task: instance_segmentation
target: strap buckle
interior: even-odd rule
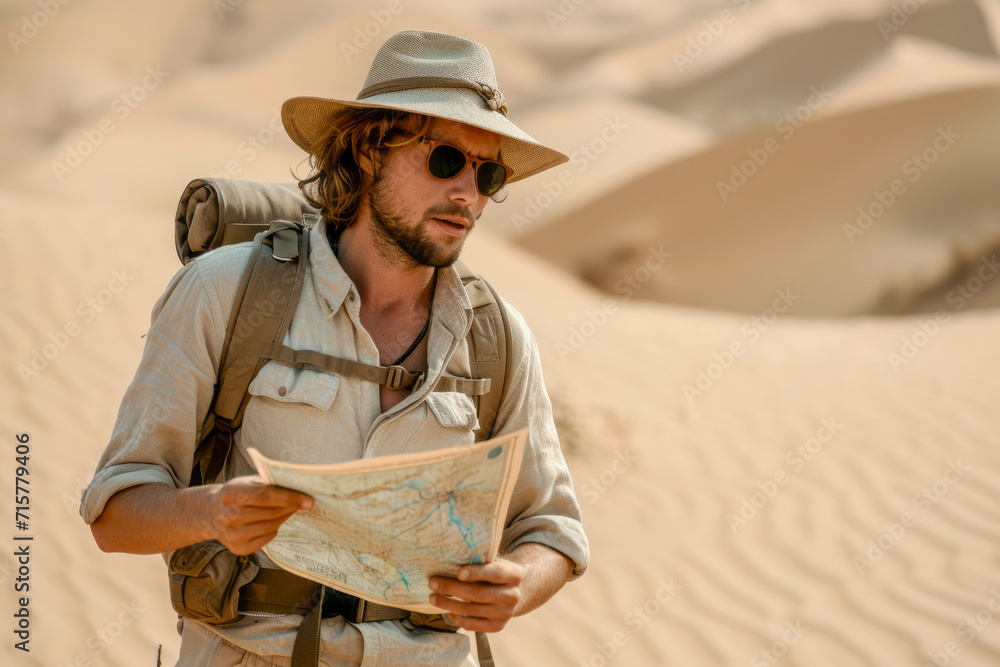
[[[395,365],[387,368],[387,376],[385,384],[386,388],[390,390],[395,391],[412,386],[421,380],[423,373],[412,374],[400,365]],[[416,375],[413,381],[407,383],[407,376]]]

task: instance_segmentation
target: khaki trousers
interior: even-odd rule
[[[290,658],[276,656],[260,656],[250,653],[223,640],[221,636],[215,635],[207,637],[205,631],[196,631],[185,634],[181,645],[180,654],[176,667],[291,667]],[[461,667],[476,667],[476,663],[470,654]],[[321,660],[320,667],[336,667]]]
[[[245,651],[225,641],[219,636],[209,639],[201,633],[190,633],[182,643],[179,657],[176,667],[290,667],[290,659],[282,657],[272,657],[258,656]],[[327,663],[321,662],[321,667],[329,667]]]

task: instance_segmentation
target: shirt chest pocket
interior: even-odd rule
[[[325,411],[329,409],[336,395],[339,383],[339,376],[335,374],[305,369],[301,370],[287,364],[271,361],[265,365],[251,383],[247,391],[252,395],[285,404],[304,404]]]
[[[431,392],[425,400],[427,407],[440,425],[446,427],[457,427],[475,430],[480,427],[473,401],[469,396],[456,392]]]
[[[407,453],[472,444],[475,440],[475,431],[479,426],[475,407],[470,397],[456,392],[431,392],[417,409],[412,410],[395,422],[387,435],[387,440],[406,444],[395,453]]]
[[[287,461],[308,463],[327,461],[320,453],[334,430],[330,410],[338,390],[340,376],[320,371],[300,370],[292,366],[272,361],[265,365],[247,388],[251,398],[247,406],[241,431],[241,448],[255,447],[267,456]]]

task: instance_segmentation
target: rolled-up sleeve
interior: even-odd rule
[[[495,425],[494,436],[515,431],[527,427],[529,431],[521,468],[508,511],[500,552],[505,554],[520,544],[530,542],[543,544],[566,555],[575,565],[571,580],[583,575],[589,560],[589,543],[583,529],[581,513],[570,474],[560,447],[552,413],[551,403],[545,388],[537,345],[521,315],[507,303],[512,337],[509,386],[499,409]]]
[[[86,523],[91,524],[101,515],[108,500],[119,491],[138,485],[160,483],[182,488],[189,483],[197,437],[212,401],[216,376],[227,320],[224,316],[218,286],[204,276],[206,269],[227,261],[232,253],[212,254],[188,264],[176,274],[153,309],[144,352],[134,378],[124,395],[109,444],[98,464],[94,478],[82,494],[80,513]]]

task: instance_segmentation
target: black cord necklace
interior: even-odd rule
[[[396,360],[388,365],[393,366],[398,365],[410,356],[424,338],[429,328],[430,316],[428,318],[419,334],[406,351]],[[328,239],[331,245],[332,251],[336,257],[339,243],[339,229],[333,234],[329,234],[330,228],[328,224]]]
[[[410,356],[425,336],[429,328],[430,317],[429,316],[418,336],[402,356],[390,364],[390,366],[394,366],[398,365],[403,361]]]

